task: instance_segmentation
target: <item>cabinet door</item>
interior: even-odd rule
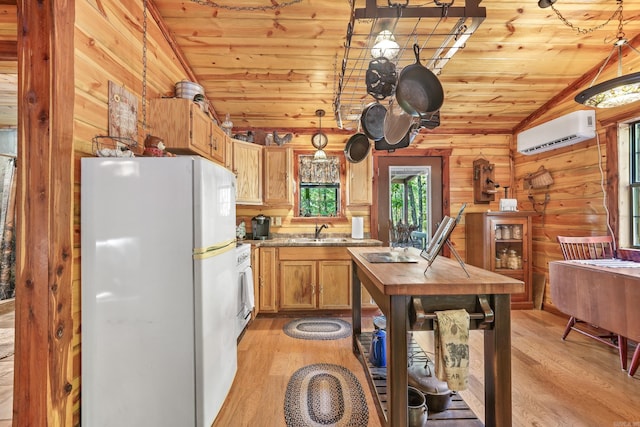
[[[362,161],[358,163],[349,163],[348,180],[348,205],[371,205],[372,201],[372,156],[370,152],[369,155]]]
[[[316,280],[317,274],[316,269],[317,261],[280,261],[280,309],[312,309],[316,308],[316,289],[317,285]]]
[[[262,146],[250,143],[238,141],[234,141],[234,171],[237,177],[237,187],[236,202],[242,204],[254,204],[252,205],[262,204]]]
[[[319,261],[318,271],[319,271],[318,289],[319,293],[318,300],[318,308],[323,309],[347,309],[351,308],[351,269],[352,265],[351,261]]]
[[[226,140],[227,136],[221,128],[216,125],[212,123],[211,128],[211,153],[213,160],[217,163],[221,165],[225,165],[226,145]]]
[[[259,311],[264,312],[269,312],[273,313],[277,312],[276,288],[277,282],[277,259],[276,248],[271,247],[269,248],[259,248],[259,261],[258,265],[259,273],[258,281],[259,281],[258,303]]]
[[[288,147],[276,147],[266,147],[263,152],[264,158],[264,182],[263,186],[264,190],[264,203],[268,205],[283,205],[292,206],[292,187],[291,183],[292,169],[292,150]]]
[[[525,292],[511,295],[512,308],[531,308],[532,304],[531,264],[530,253],[531,246],[530,221],[525,217],[523,218],[497,219],[491,219],[489,231],[490,251],[490,270],[525,282]]]
[[[190,142],[192,147],[197,151],[202,153],[207,158],[211,159],[212,135],[212,131],[213,123],[207,115],[201,111],[197,104],[191,102],[190,116],[191,124],[190,131],[191,135]]]
[[[224,139],[225,149],[225,153],[224,158],[225,156],[224,166],[229,170],[233,170],[233,144],[232,140],[229,136],[225,134]]]

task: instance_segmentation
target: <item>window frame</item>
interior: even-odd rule
[[[346,160],[343,152],[335,151],[325,151],[328,157],[331,156],[339,158],[340,180],[339,196],[340,198],[337,216],[311,216],[307,217],[299,216],[300,212],[300,204],[301,190],[299,174],[299,161],[300,156],[313,156],[316,151],[308,150],[294,150],[293,154],[294,164],[294,178],[296,187],[296,191],[294,199],[294,211],[292,221],[297,222],[304,222],[315,223],[320,221],[329,222],[347,222],[346,209],[347,202],[346,197]]]
[[[640,248],[640,157],[640,141],[640,121],[635,121],[630,124],[629,129],[629,182],[628,199],[630,204],[629,209],[629,217],[630,243],[633,248]]]

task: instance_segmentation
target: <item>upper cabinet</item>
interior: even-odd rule
[[[348,187],[348,205],[371,205],[372,201],[372,171],[373,167],[371,151],[370,151],[366,158],[360,162],[356,163],[348,163],[347,175]]]
[[[293,153],[291,147],[269,146],[264,148],[264,186],[264,204],[272,206],[276,205],[293,206],[292,193],[293,195],[292,172]]]
[[[262,188],[263,164],[263,147],[256,144],[233,140],[233,171],[236,175],[237,179],[237,188],[236,201],[239,204],[256,205],[261,205],[263,201]]]
[[[152,133],[164,141],[167,151],[179,154],[197,154],[223,165],[227,164],[226,151],[228,137],[197,104],[188,99],[178,98],[156,98],[149,101],[149,117]]]

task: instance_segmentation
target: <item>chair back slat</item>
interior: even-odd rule
[[[588,236],[584,237],[556,236],[559,243],[565,260],[596,259],[603,259],[614,258],[613,245],[613,239],[609,236]]]

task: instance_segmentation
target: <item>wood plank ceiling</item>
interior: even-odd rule
[[[368,0],[204,0],[148,0],[151,8],[156,9],[206,93],[218,117],[223,119],[228,112],[236,128],[293,131],[297,133],[312,133],[318,126],[315,110],[321,108],[328,112],[322,122],[323,129],[346,133],[354,133],[353,124],[337,122],[335,112],[336,95],[352,9],[365,9]],[[475,32],[442,70],[438,77],[444,89],[445,99],[440,112],[440,125],[435,132],[488,133],[511,133],[560,92],[571,97],[590,84],[598,69],[610,52],[618,33],[618,19],[609,20],[620,5],[614,0],[558,0],[554,7],[576,26],[590,31],[579,32],[562,23],[551,8],[539,8],[536,0],[484,0],[478,6],[486,10],[486,17]],[[15,117],[13,61],[0,56],[0,127],[15,126],[8,111]],[[423,47],[422,63],[426,64],[435,48],[429,40],[435,24],[452,27],[458,17],[429,18],[429,27],[411,38]],[[630,40],[640,33],[640,0],[624,0],[624,34]],[[0,0],[0,42],[15,42],[16,25],[11,19],[16,7],[4,5],[16,1]],[[351,50],[367,51],[367,35],[375,19],[355,20]],[[625,48],[623,73],[638,71],[640,55]],[[403,0],[408,6],[443,10],[443,1]],[[398,64],[398,70],[416,61],[409,47]],[[615,56],[597,83],[616,74]],[[367,95],[363,84],[360,101],[363,106],[374,99]],[[377,0],[377,7],[388,8],[392,0]],[[465,7],[464,0],[452,0],[450,7]],[[408,26],[416,20],[400,18]],[[633,44],[640,49],[640,40]]]
[[[230,0],[216,0],[213,8],[213,0],[182,1],[170,0],[154,0],[163,18],[205,90],[219,116],[229,113],[235,126],[246,128],[281,129],[302,131],[317,128],[316,108],[328,111],[322,127],[338,128],[333,112],[340,65],[345,53],[346,34],[351,12],[351,2],[346,0],[313,0],[289,1],[249,0],[241,2]],[[582,28],[603,27],[582,35],[562,23],[551,8],[539,8],[536,1],[486,0],[479,4],[486,9],[486,19],[442,71],[439,77],[445,91],[445,100],[441,110],[441,126],[436,130],[471,133],[508,133],[557,94],[569,87],[584,74],[599,66],[610,52],[618,31],[617,18],[603,26],[619,7],[616,1],[560,0],[554,5],[569,21]],[[624,30],[629,40],[640,31],[639,0],[626,0],[624,4]],[[437,7],[433,2],[409,0],[409,7]],[[276,10],[256,10],[272,4],[294,3]],[[355,0],[354,9],[365,8],[367,0]],[[423,45],[428,34],[419,34],[417,42]],[[388,0],[377,0],[378,7],[388,7]],[[371,19],[355,26],[371,28]],[[455,0],[452,6],[464,6],[464,1]],[[625,49],[625,57],[639,56]],[[406,64],[415,61],[410,51]],[[586,86],[574,87],[573,95]],[[239,10],[239,4],[254,10]]]

